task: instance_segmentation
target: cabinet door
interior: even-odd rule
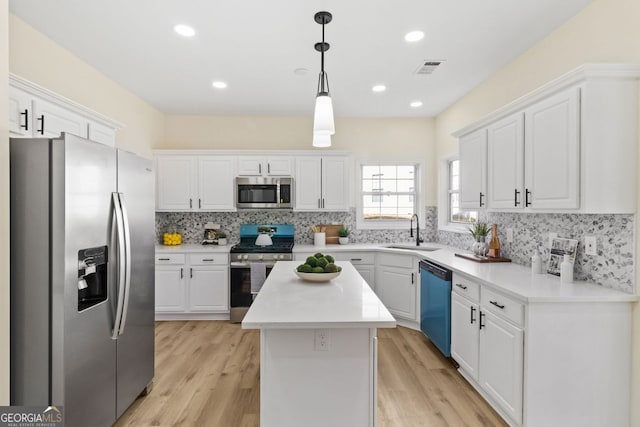
[[[524,147],[523,114],[517,113],[495,123],[488,128],[487,141],[488,167],[487,173],[488,177],[488,185],[487,192],[489,209],[502,209],[515,210],[524,208],[523,180],[524,176]]]
[[[347,171],[347,159],[343,157],[328,157],[322,159],[322,209],[330,211],[344,211],[348,210],[348,197],[347,184],[348,180]]]
[[[155,312],[184,312],[186,308],[185,301],[185,289],[184,266],[156,266],[155,271]]]
[[[465,209],[478,209],[486,206],[486,177],[487,155],[487,147],[486,128],[463,137],[459,140],[460,165],[460,208]]]
[[[322,180],[321,182],[322,170],[322,162],[320,157],[298,157],[296,160],[296,172],[294,185],[295,187],[295,206],[296,210],[313,211],[321,210]]]
[[[523,330],[513,326],[489,312],[483,310],[481,322],[483,326],[480,332],[480,352],[479,383],[486,393],[490,395],[510,417],[519,424],[522,422],[523,384]]]
[[[198,184],[199,194],[197,202],[197,209],[203,211],[235,211],[234,195],[235,161],[235,157],[221,157],[208,156],[198,158]]]
[[[263,157],[256,157],[242,156],[238,158],[238,176],[259,176],[263,175],[263,167]]]
[[[93,121],[88,121],[88,139],[97,142],[110,146],[115,146],[115,129],[108,127]]]
[[[416,310],[416,290],[417,276],[415,272],[403,268],[384,266],[379,266],[376,272],[376,288],[378,296],[390,312],[395,316],[410,320],[415,320]]]
[[[229,300],[228,291],[229,287],[228,280],[228,267],[191,267],[189,271],[190,276],[189,281],[189,310],[193,312],[205,312],[228,311],[229,307],[228,298]]]
[[[375,279],[374,281],[375,274],[374,272],[375,270],[373,266],[366,265],[368,266],[360,265],[354,265],[355,268],[358,272],[374,291],[375,291]]]
[[[471,302],[454,292],[452,292],[451,311],[451,356],[470,377],[477,381],[478,377],[479,349],[479,331],[478,322],[479,314],[478,305]]]
[[[579,104],[580,94],[579,89],[573,89],[544,100],[525,111],[525,149],[526,191],[530,192],[527,197],[532,209],[574,209],[579,207]]]
[[[293,173],[293,168],[292,166],[293,160],[291,157],[281,156],[276,157],[269,157],[266,164],[267,170],[265,171],[267,175],[272,176],[291,176]]]
[[[22,91],[11,86],[9,86],[9,108],[8,112],[9,116],[9,129],[10,137],[31,137],[33,129],[33,121],[32,96]]]
[[[156,208],[160,211],[191,211],[194,207],[194,199],[197,193],[196,171],[195,158],[188,156],[163,156],[156,157],[156,181],[157,185],[156,192],[157,201]]]
[[[40,99],[35,99],[33,104],[34,106],[34,117],[32,122],[34,127],[34,136],[53,137],[57,137],[63,132],[70,133],[84,138],[88,137],[87,120],[83,117],[57,105]]]

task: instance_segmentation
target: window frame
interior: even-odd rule
[[[410,220],[365,220],[363,216],[363,195],[364,197],[362,171],[364,166],[414,166],[414,211],[418,216],[421,228],[424,226],[424,219],[425,209],[423,205],[422,184],[422,180],[424,168],[424,163],[419,161],[411,160],[404,161],[400,160],[389,161],[367,160],[358,160],[356,163],[356,186],[355,190],[357,202],[356,205],[356,228],[366,230],[409,230],[410,224]],[[397,194],[407,195],[406,191]]]
[[[438,230],[460,233],[468,233],[468,227],[474,223],[466,222],[455,222],[451,220],[451,194],[455,192],[459,193],[459,188],[457,191],[451,190],[452,172],[451,163],[459,159],[458,155],[444,157],[440,166],[439,180],[440,196],[438,211]],[[479,215],[479,211],[476,211]]]

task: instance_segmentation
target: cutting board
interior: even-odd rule
[[[338,231],[344,226],[341,224],[338,225],[334,224],[322,224],[318,227],[325,227],[326,239],[326,244],[339,244],[338,235]]]
[[[512,262],[512,260],[508,258],[500,257],[495,258],[489,257],[480,257],[470,254],[465,254],[455,253],[455,256],[459,257],[476,262],[481,263],[499,263]]]

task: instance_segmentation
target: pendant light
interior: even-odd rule
[[[315,49],[321,53],[321,70],[319,76],[314,116],[314,133],[313,146],[320,147],[327,147],[331,145],[331,140],[330,136],[335,133],[334,121],[332,104],[329,87],[328,78],[324,70],[324,53],[331,48],[329,44],[325,42],[324,35],[324,26],[332,21],[332,17],[331,13],[324,11],[316,13],[314,17],[315,22],[322,25],[322,42],[315,44]]]

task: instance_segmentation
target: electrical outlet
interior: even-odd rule
[[[315,332],[314,341],[315,351],[329,351],[329,329],[317,329],[313,332]]]
[[[585,252],[587,255],[596,256],[597,254],[597,238],[594,236],[585,236]]]
[[[514,235],[513,234],[513,229],[511,228],[507,228],[506,231],[506,241],[509,243],[513,242]]]
[[[549,235],[549,248],[551,248],[553,239],[558,237],[558,234],[555,232],[550,232]]]

